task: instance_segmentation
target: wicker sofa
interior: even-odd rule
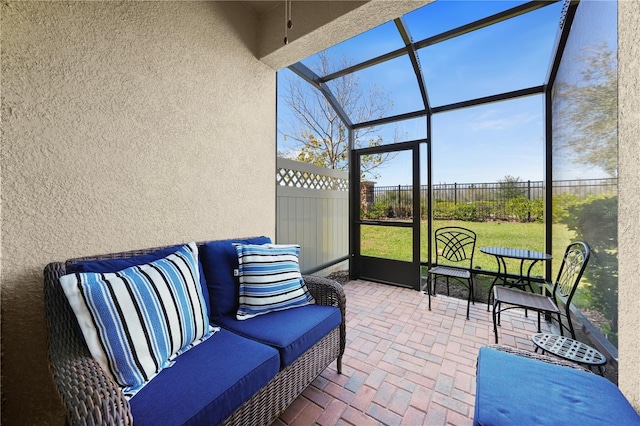
[[[204,425],[213,424],[271,424],[331,362],[336,361],[339,374],[345,345],[345,293],[337,282],[319,277],[304,275],[303,279],[316,304],[265,314],[239,322],[229,314],[229,308],[237,309],[237,300],[229,300],[230,294],[237,298],[238,286],[234,271],[238,264],[238,256],[232,243],[261,244],[270,241],[265,236],[247,239],[222,240],[197,243],[202,287],[212,325],[219,326],[219,330],[210,338],[179,355],[172,366],[161,371],[132,397],[126,397],[111,375],[106,373],[91,355],[72,309],[60,284],[60,278],[70,273],[86,271],[111,272],[100,268],[115,269],[149,262],[172,247],[161,247],[73,259],[51,263],[44,269],[44,300],[48,329],[50,370],[67,413],[68,423],[113,425],[178,424]]]

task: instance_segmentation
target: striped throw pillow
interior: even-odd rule
[[[299,267],[299,257],[300,249],[299,245],[276,245],[272,244],[256,245],[245,245],[237,244],[236,248],[239,262],[239,305],[236,317],[239,320],[243,320],[267,313],[306,305],[315,302],[303,281]]]
[[[125,396],[130,398],[163,369],[171,365],[173,359],[211,336],[214,329],[208,324],[208,314],[200,285],[197,248],[194,242],[177,249],[175,253],[151,263],[131,267],[115,273],[78,273],[66,275],[60,278],[60,283],[75,314],[92,356],[114,379],[121,387]]]

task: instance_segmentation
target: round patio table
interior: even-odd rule
[[[519,287],[524,290],[527,285],[532,292],[535,292],[531,283],[531,278],[530,274],[533,267],[538,261],[547,261],[552,259],[552,255],[546,253],[533,250],[501,247],[481,247],[480,252],[487,254],[492,255],[496,258],[498,266],[498,273],[490,286],[487,307],[489,312],[491,299],[493,292],[493,288],[499,280],[502,280],[502,284],[511,287]],[[508,281],[507,265],[505,259],[513,259],[520,260],[520,265],[519,278],[513,281]],[[524,272],[525,262],[531,261],[525,276]]]

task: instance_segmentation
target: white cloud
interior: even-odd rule
[[[482,113],[471,122],[470,126],[472,130],[501,130],[515,127],[527,124],[539,119],[538,115],[526,113],[522,113],[506,116],[504,112],[496,110],[491,110]]]

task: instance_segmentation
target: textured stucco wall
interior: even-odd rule
[[[165,2],[2,2],[2,331],[2,424],[61,424],[61,413],[47,367],[42,295],[42,271],[46,263],[76,256],[186,241],[261,234],[275,237],[275,71],[254,58],[257,22],[248,9],[239,3]]]
[[[619,282],[619,387],[640,413],[640,325],[640,265],[638,257],[640,253],[640,60],[640,0],[626,0],[618,2],[619,91]]]

